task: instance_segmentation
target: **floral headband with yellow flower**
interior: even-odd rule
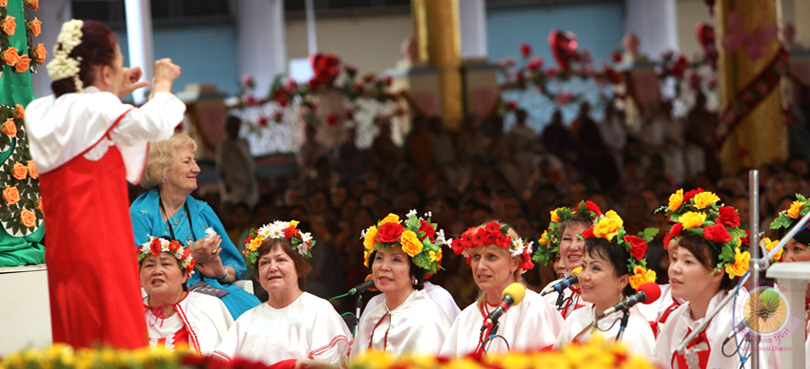
[[[597,205],[590,201],[580,201],[578,205],[573,211],[569,208],[565,207],[558,208],[550,212],[550,221],[548,229],[542,234],[538,240],[538,245],[533,260],[545,265],[554,260],[555,255],[559,253],[559,247],[562,236],[562,224],[571,219],[579,219],[591,226],[597,218],[602,215],[601,211]]]
[[[636,235],[628,235],[623,225],[623,220],[615,211],[611,210],[606,213],[598,217],[596,223],[582,233],[581,237],[585,239],[590,238],[602,238],[612,243],[625,248],[631,256],[628,260],[629,281],[632,288],[637,290],[642,285],[646,283],[653,283],[657,280],[655,271],[647,269],[646,264],[646,257],[647,243],[651,241],[658,231],[658,228],[647,228]]]
[[[517,237],[513,239],[508,234],[509,225],[500,225],[497,221],[493,221],[483,227],[471,227],[460,235],[462,236],[452,241],[452,250],[458,255],[463,255],[466,259],[468,266],[471,262],[471,257],[470,250],[478,246],[491,245],[495,245],[504,249],[513,257],[523,255],[524,262],[521,265],[521,274],[535,267],[531,257],[533,241],[524,242],[521,238]]]
[[[741,276],[747,272],[750,258],[747,242],[748,237],[746,231],[740,227],[740,218],[735,207],[719,205],[720,198],[715,194],[699,188],[685,193],[680,189],[670,196],[668,205],[660,207],[656,212],[664,211],[669,221],[673,224],[665,236],[663,246],[667,250],[671,240],[677,240],[685,235],[693,235],[701,237],[719,253],[717,268],[723,268],[731,279]]]
[[[437,230],[437,223],[431,223],[430,212],[423,217],[417,217],[415,209],[406,214],[406,219],[403,224],[398,215],[390,214],[376,224],[363,231],[361,237],[364,247],[364,266],[369,267],[369,259],[372,253],[377,250],[401,245],[403,252],[408,255],[416,266],[425,270],[427,274],[433,274],[438,271],[442,257],[441,246],[450,244],[451,240],[445,239],[444,230]]]
[[[179,262],[181,266],[189,276],[193,274],[196,262],[191,255],[191,252],[189,248],[183,246],[180,242],[162,237],[157,237],[149,236],[149,240],[136,249],[138,261],[139,263],[149,255],[158,255],[162,252],[168,253],[174,256]]]
[[[255,265],[258,257],[258,250],[262,243],[267,239],[280,239],[285,238],[290,240],[292,246],[292,250],[297,252],[302,256],[306,258],[311,258],[311,249],[316,243],[309,232],[305,233],[296,228],[299,222],[295,220],[289,221],[276,221],[264,225],[257,230],[252,228],[249,236],[245,241],[245,247],[243,251],[245,258],[246,264]]]
[[[805,196],[799,194],[795,194],[797,200],[793,201],[789,207],[789,208],[780,212],[777,217],[770,225],[770,229],[778,229],[782,228],[789,229],[798,222],[798,220],[805,216],[810,210],[810,204]]]

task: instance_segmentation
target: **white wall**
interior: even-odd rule
[[[708,7],[703,0],[678,0],[676,6],[677,21],[678,43],[680,52],[690,58],[697,54],[702,54],[703,51],[697,40],[696,31],[695,33],[696,26],[699,21],[711,21]]]
[[[400,49],[402,42],[413,35],[413,22],[410,15],[396,16],[364,17],[340,19],[318,19],[316,14],[316,21],[317,43],[320,51],[337,53],[344,64],[353,65],[357,67],[361,73],[379,73],[394,67],[397,61],[403,58]],[[285,31],[288,60],[308,57],[306,26],[306,21],[302,20],[286,21]]]

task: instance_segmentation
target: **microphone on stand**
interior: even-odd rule
[[[526,288],[521,283],[512,283],[503,290],[502,297],[502,301],[489,315],[482,330],[489,326],[496,324],[498,320],[511,306],[519,304],[525,298]]]
[[[555,292],[561,293],[566,288],[572,285],[575,285],[579,283],[578,279],[578,275],[583,268],[579,267],[574,269],[568,277],[560,281],[549,287],[541,293],[541,296],[544,296],[550,293]]]
[[[655,301],[660,297],[661,293],[660,287],[656,284],[651,282],[652,283],[646,283],[640,286],[637,293],[621,302],[608,309],[596,318],[598,320],[617,311],[624,311],[639,303],[649,304]]]
[[[357,285],[350,289],[347,293],[349,296],[364,292],[365,291],[369,289],[374,287],[374,282],[373,278],[371,278]]]

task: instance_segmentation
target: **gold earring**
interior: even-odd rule
[[[412,280],[412,284],[415,285],[416,285],[418,281],[416,280],[418,279],[414,278]]]

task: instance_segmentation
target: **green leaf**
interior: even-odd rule
[[[658,228],[649,227],[640,232],[637,236],[643,239],[647,242],[649,242],[658,234],[659,230]]]

